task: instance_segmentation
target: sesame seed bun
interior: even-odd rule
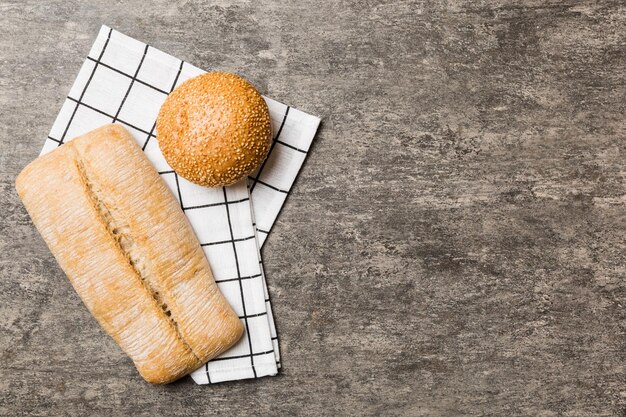
[[[234,74],[219,72],[210,72],[185,81],[168,96],[160,109],[156,125],[158,142],[164,157],[177,174],[194,183],[211,187],[223,186],[235,183],[255,170],[267,156],[271,143],[271,125],[268,107],[262,97],[249,82]]]

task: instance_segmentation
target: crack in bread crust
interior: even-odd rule
[[[202,363],[191,347],[186,341],[179,329],[178,324],[163,297],[150,278],[150,273],[146,257],[142,255],[141,250],[133,238],[128,223],[107,206],[102,197],[105,194],[97,183],[89,176],[78,151],[74,149],[74,160],[84,186],[85,192],[90,200],[99,218],[120,251],[127,260],[136,277],[141,281],[143,287],[150,297],[158,305],[158,310],[162,312],[164,319],[168,321],[175,331],[178,338],[186,349],[197,359],[198,365]]]

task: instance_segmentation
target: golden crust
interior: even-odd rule
[[[186,375],[233,345],[243,333],[242,324],[215,284],[209,265],[189,223],[171,193],[127,131],[118,125],[108,125],[75,139],[28,165],[16,179],[16,188],[34,223],[84,303],[105,330],[131,358],[142,376],[150,383],[167,383]]]
[[[219,72],[210,72],[185,81],[168,96],[161,108],[157,120],[157,138],[162,153],[169,164],[180,176],[200,185],[214,187],[232,184],[250,174],[260,165],[267,155],[271,144],[271,125],[268,107],[263,98],[250,83],[235,74]]]

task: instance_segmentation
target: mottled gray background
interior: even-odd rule
[[[459,415],[626,416],[626,187],[625,183],[626,3],[618,1],[434,1],[430,2],[318,1],[169,2],[0,0],[0,415],[135,416],[224,414],[229,415],[328,415],[455,416]],[[86,311],[30,222],[12,187],[17,172],[36,155],[102,22],[204,68],[239,72],[253,81],[267,95],[322,117],[324,121],[306,164],[263,252],[284,358],[284,370],[275,378],[199,387],[187,379],[166,387],[148,386]]]

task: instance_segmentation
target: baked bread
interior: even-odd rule
[[[143,378],[150,383],[168,383],[186,375],[233,345],[242,335],[243,325],[215,284],[208,262],[190,225],[175,199],[128,132],[119,125],[107,125],[77,138],[32,162],[19,175],[16,182],[17,191],[37,228],[84,303],[104,329],[132,359]]]
[[[234,74],[219,72],[210,72],[185,81],[170,94],[162,105],[156,122],[157,138],[161,151],[169,164],[179,175],[192,182],[205,186],[214,187],[232,184],[252,173],[260,165],[267,155],[271,144],[271,122],[268,108],[263,98],[249,82]]]

